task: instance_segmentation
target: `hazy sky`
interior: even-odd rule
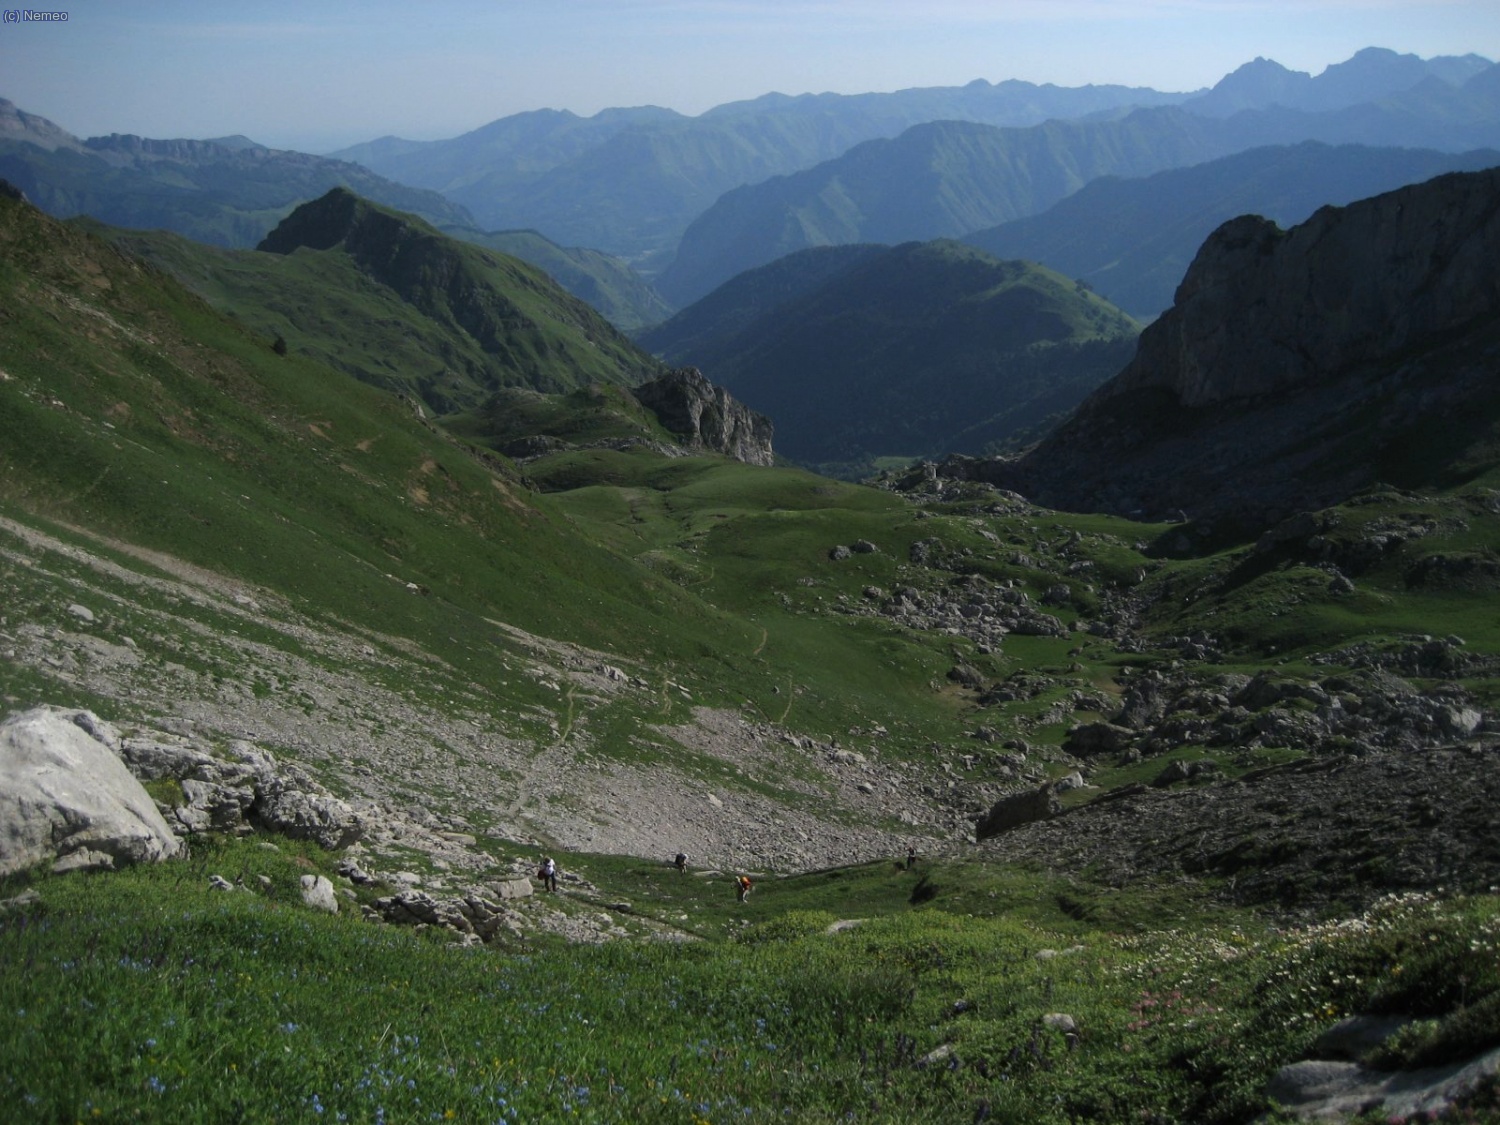
[[[312,0],[87,0],[61,4],[66,23],[0,22],[0,95],[82,136],[121,131],[156,137],[206,137],[241,133],[268,145],[323,151],[390,133],[422,140],[452,136],[508,114],[544,106],[590,115],[603,107],[654,104],[689,113],[771,91],[858,93],[1012,78],[1069,86],[1116,83],[1182,91],[1206,87],[1256,55],[1314,74],[1370,45],[1428,56],[1473,53],[1500,60],[1500,0],[845,0]]]

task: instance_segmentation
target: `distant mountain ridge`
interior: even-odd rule
[[[1173,104],[1187,95],[1115,86],[1056,87],[1011,80],[995,84],[978,79],[968,85],[855,95],[777,95],[719,106],[695,118],[655,107],[607,110],[586,119],[565,111],[538,110],[503,118],[447,142],[411,142],[388,138],[338,151],[334,156],[359,162],[398,181],[437,190],[468,207],[486,226],[534,228],[564,244],[594,247],[630,258],[667,258],[690,220],[731,187],[816,165],[867,139],[894,136],[913,125],[936,120],[974,121],[997,125],[1035,124],[1053,117],[1077,117],[1127,106]]]
[[[779,452],[833,475],[864,476],[880,457],[972,452],[1039,431],[1120,368],[1132,352],[1138,327],[1129,317],[1067,278],[1026,262],[1004,262],[956,242],[807,250],[740,277],[640,340],[675,363],[690,363],[775,422]]]
[[[218,140],[158,140],[118,134],[81,140],[53,123],[0,98],[0,176],[23,190],[34,204],[60,219],[86,214],[117,227],[171,229],[206,244],[227,247],[252,247],[289,209],[338,185],[349,188],[362,196],[436,222],[472,226],[474,221],[465,209],[438,194],[392,182],[355,163],[267,148],[240,137]]]
[[[1296,112],[1338,112],[1372,101],[1401,97],[1432,82],[1450,92],[1494,65],[1476,55],[1422,59],[1381,48],[1369,48],[1313,77],[1261,59],[1227,76],[1212,90],[1178,93],[1113,86],[1056,87],[1013,80],[855,95],[778,93],[716,107],[694,118],[657,107],[614,108],[584,119],[565,111],[538,110],[503,118],[448,141],[415,142],[389,137],[336,152],[399,181],[438,190],[466,206],[488,227],[533,227],[560,244],[594,247],[626,257],[651,277],[669,263],[673,248],[693,220],[727,191],[816,167],[867,141],[893,138],[915,126],[945,121],[1024,129],[1052,121],[1121,116],[1132,109],[1180,105],[1201,116],[1222,117],[1240,110],[1266,110],[1276,104]],[[1238,147],[1316,139],[1338,142],[1395,143],[1458,149],[1483,146],[1487,140],[1425,137],[1385,140],[1369,135],[1327,135],[1293,132],[1245,138]],[[929,230],[913,237],[960,233]]]
[[[1101,175],[1140,176],[1215,159],[1251,148],[1313,140],[1458,151],[1500,146],[1500,68],[1490,65],[1456,88],[1435,77],[1383,101],[1316,113],[1274,106],[1216,119],[1176,107],[1138,109],[1118,119],[1049,123],[1021,130],[941,123],[916,127],[892,140],[871,141],[813,169],[737,189],[724,195],[687,228],[671,266],[656,281],[664,295],[682,305],[736,273],[808,245],[953,237],[1041,212]]]
[[[207,244],[231,248],[253,248],[292,207],[340,185],[364,198],[421,216],[459,238],[506,252],[547,270],[566,289],[590,303],[617,325],[628,330],[664,319],[672,311],[651,287],[619,260],[598,252],[565,248],[532,231],[481,232],[469,212],[432,191],[412,188],[383,178],[354,163],[269,149],[241,135],[205,140],[161,140],[121,134],[81,140],[51,122],[0,99],[0,174],[22,187],[36,204],[62,219],[85,213],[115,227],[168,229]]]
[[[1183,101],[1184,109],[1212,116],[1226,116],[1245,109],[1265,109],[1273,105],[1313,112],[1336,110],[1395,96],[1435,79],[1456,88],[1495,64],[1475,54],[1437,57],[1425,60],[1413,54],[1399,54],[1391,49],[1365,48],[1344,62],[1331,65],[1316,77],[1306,72],[1294,71],[1260,56],[1226,76],[1207,93]]]
[[[916,126],[893,139],[869,141],[816,168],[729,191],[690,225],[670,266],[655,282],[669,300],[685,305],[740,272],[809,246],[868,242],[883,243],[956,237],[1045,209],[1102,174],[1141,175],[1223,154],[1210,120],[1169,108],[1137,111],[1118,121],[1054,121],[1028,128],[1000,129],[980,124],[941,122]]]
[[[963,241],[1001,257],[1033,260],[1083,281],[1134,317],[1151,319],[1170,306],[1175,290],[1202,243],[1219,224],[1244,213],[1258,214],[1286,226],[1304,221],[1321,206],[1346,204],[1450,171],[1475,171],[1500,164],[1500,149],[1451,154],[1419,149],[1332,146],[1309,140],[1298,145],[1261,148],[1141,178],[1099,177],[1043,213],[963,236]]]

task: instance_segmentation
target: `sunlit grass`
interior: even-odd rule
[[[1321,1030],[1350,1012],[1397,1013],[1426,1019],[1385,1050],[1389,1061],[1443,1061],[1499,1042],[1500,899],[1407,895],[1383,900],[1362,916],[1279,930],[1244,914],[1214,916],[1184,899],[1185,925],[1127,931],[1005,905],[1049,886],[1037,875],[923,862],[911,872],[892,863],[762,883],[743,906],[719,882],[626,860],[597,860],[588,874],[665,912],[720,920],[696,927],[710,940],[578,946],[538,941],[504,949],[447,947],[435,937],[312,912],[296,903],[297,875],[329,859],[295,844],[273,852],[246,841],[199,847],[193,860],[105,876],[40,879],[38,900],[0,913],[0,1097],[21,1120],[326,1121],[920,1121],[1246,1121],[1267,1108],[1262,1089],[1275,1069],[1300,1057]],[[208,890],[209,872],[243,877],[257,892]],[[924,906],[910,901],[924,875],[948,886]],[[833,926],[853,906],[862,920]]]

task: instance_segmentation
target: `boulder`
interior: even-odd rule
[[[326,849],[337,849],[358,841],[363,835],[363,823],[358,815],[348,804],[337,798],[295,787],[284,778],[269,778],[257,789],[255,804],[250,811],[252,819],[266,828],[293,838],[312,839]]]
[[[1076,770],[1058,779],[1053,783],[1055,791],[1061,793],[1084,787],[1086,783],[1081,773]]]
[[[975,836],[980,840],[995,836],[1020,826],[1059,815],[1062,811],[1062,806],[1052,786],[1045,785],[1035,789],[1011,795],[996,801],[989,811],[976,822]]]
[[[1410,1119],[1437,1120],[1458,1100],[1468,1098],[1491,1082],[1500,1070],[1500,1048],[1467,1062],[1417,1070],[1389,1072],[1371,1070],[1350,1061],[1304,1061],[1284,1067],[1272,1078],[1265,1093],[1285,1111],[1297,1119],[1339,1120],[1374,1110],[1385,1118],[1404,1121]]]
[[[485,884],[488,890],[502,900],[508,900],[532,896],[533,888],[530,878],[522,877],[505,880],[498,880]]]
[[[158,861],[178,854],[181,846],[151,798],[115,752],[120,743],[117,733],[92,713],[44,706],[8,717],[0,726],[0,873],[16,871],[41,862],[65,860],[64,866],[102,867],[101,853],[114,864]],[[82,860],[68,860],[75,853],[86,852]]]
[[[1068,731],[1063,746],[1064,751],[1074,755],[1088,756],[1106,753],[1119,753],[1137,736],[1135,731],[1106,722],[1093,722],[1075,726]]]
[[[338,913],[339,907],[332,882],[324,876],[308,874],[301,876],[300,880],[302,901],[310,907],[330,913]]]

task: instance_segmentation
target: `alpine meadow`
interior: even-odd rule
[[[0,113],[0,1112],[12,1122],[554,1122],[1222,1125],[1500,1120],[1500,65],[1483,56],[1366,48],[1313,74],[1259,56],[1199,90],[982,79],[878,93],[763,94],[690,114],[658,106],[521,110],[445,140],[384,135],[322,155],[252,141],[231,114],[212,137],[78,136],[40,111],[59,87],[15,78]],[[270,10],[252,4],[241,23],[193,23],[194,69],[251,49]],[[365,97],[344,55],[328,55],[329,121]],[[308,60],[316,12],[268,25],[290,65]],[[86,44],[113,25],[87,3],[44,32]],[[583,87],[598,16],[558,64]],[[40,33],[6,12],[6,51]],[[748,45],[772,9],[736,15]],[[271,76],[245,105],[276,105]]]

